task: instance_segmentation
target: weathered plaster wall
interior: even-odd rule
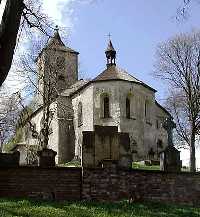
[[[58,153],[58,134],[59,130],[58,126],[57,109],[57,103],[55,102],[51,104],[50,108],[53,114],[53,118],[51,122],[50,129],[51,129],[51,133],[49,136],[49,143],[48,148],[52,149]],[[41,130],[41,125],[43,117],[43,110],[42,110],[36,114],[31,120],[32,124],[35,124],[37,133],[38,132],[39,134]],[[28,145],[39,145],[39,140],[32,137],[32,133],[31,130],[29,130],[27,139],[26,137],[25,139],[25,143]],[[56,164],[58,161],[58,155],[56,155]],[[26,127],[30,125],[28,124],[27,124]]]
[[[75,152],[75,136],[74,125],[73,121],[74,113],[72,106],[71,98],[69,97],[60,97],[57,99],[57,103],[58,113],[57,111],[58,119],[58,126],[59,130],[58,135],[58,162],[61,163],[65,163],[72,160],[74,158]]]
[[[108,82],[100,82],[94,83],[94,114],[93,112],[94,120],[94,125],[107,126],[118,126],[118,130],[120,131],[120,113],[121,115],[120,106],[120,81],[110,81]],[[110,108],[110,118],[104,118],[103,115],[103,98],[106,94],[109,98]]]
[[[75,155],[81,157],[81,153],[82,137],[82,131],[93,131],[94,127],[93,114],[93,85],[90,85],[81,92],[72,97],[72,104],[74,112],[74,119],[75,139]],[[82,104],[83,124],[80,126],[78,126],[78,105],[80,101]]]
[[[134,83],[123,81],[107,81],[105,82],[99,82],[94,84],[94,125],[109,126],[118,126],[118,132],[128,132],[130,136],[131,148],[133,151],[137,150],[137,153],[133,153],[133,159],[138,160],[148,158],[148,153],[151,148],[156,152],[157,150],[157,134],[162,135],[165,139],[167,133],[161,128],[157,129],[156,126],[157,115],[159,114],[162,118],[167,116],[155,103],[155,93],[149,89],[141,85]],[[101,97],[106,93],[110,98],[110,118],[103,118],[102,113],[102,104]],[[131,109],[130,114],[130,119],[126,118],[126,100],[127,96],[130,100],[130,105]],[[145,117],[145,104],[146,100],[148,103],[148,107],[149,117]],[[163,144],[166,145],[164,138]]]
[[[37,61],[38,71],[38,87],[39,91],[38,92],[41,104],[43,102],[41,93],[47,92],[45,88],[46,88],[46,83],[44,86],[44,82],[45,80],[48,85],[50,80],[51,81],[51,85],[55,90],[51,95],[50,97],[53,98],[56,96],[57,92],[60,92],[64,90],[73,84],[78,80],[78,55],[79,54],[68,51],[62,47],[58,47],[55,49],[48,49],[44,50],[40,57],[39,57]]]

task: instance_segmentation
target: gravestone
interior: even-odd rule
[[[19,166],[20,154],[20,152],[18,151],[16,151],[12,153],[0,153],[0,167],[14,167]]]
[[[130,145],[130,139],[128,133],[124,133],[118,132],[118,127],[114,126],[103,126],[95,125],[94,131],[83,131],[82,156],[82,162],[81,162],[83,167],[106,167],[110,168],[111,167],[130,168],[132,163],[132,155]]]
[[[171,172],[180,172],[181,170],[180,151],[179,151],[174,147],[173,142],[173,130],[176,126],[176,125],[173,121],[172,117],[167,117],[163,124],[163,128],[167,131],[168,137],[168,145],[164,151],[160,153],[160,169],[164,171]]]
[[[37,152],[39,159],[39,166],[42,167],[54,167],[55,165],[55,157],[57,153],[58,152],[56,152],[51,149],[44,149],[42,150]]]

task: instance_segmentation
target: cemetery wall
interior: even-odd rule
[[[53,168],[27,167],[18,167],[14,168],[0,168],[0,197],[25,198],[48,199],[63,200],[116,201],[127,199],[131,201],[160,201],[174,203],[200,205],[200,174],[184,173],[173,173],[158,171],[130,170],[126,170],[103,168],[95,169],[83,168],[83,172],[81,168],[61,168],[57,167]]]
[[[104,169],[84,169],[83,177],[82,190],[82,199],[90,200],[105,201],[117,201],[125,199],[132,201],[160,201],[173,203],[188,204],[200,204],[200,174],[184,173],[168,173],[160,171],[126,170]]]
[[[80,168],[51,168],[29,167],[17,167],[15,168],[0,168],[0,197],[25,198],[47,199],[66,200],[80,200],[81,196],[81,173],[82,173]]]

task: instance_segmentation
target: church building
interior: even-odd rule
[[[163,121],[171,115],[155,99],[156,90],[136,78],[132,75],[117,66],[116,56],[116,52],[110,39],[105,54],[106,65],[104,70],[92,80],[88,80],[78,79],[78,57],[79,53],[70,48],[65,46],[60,37],[57,29],[54,34],[40,54],[37,59],[38,73],[38,77],[44,77],[43,83],[38,78],[38,94],[36,99],[39,106],[32,114],[30,120],[36,131],[40,132],[44,117],[45,101],[43,96],[48,96],[50,90],[52,92],[50,97],[52,113],[50,114],[52,118],[50,125],[51,130],[47,147],[57,152],[56,159],[56,163],[60,164],[68,162],[74,159],[80,160],[82,165],[90,167],[99,166],[104,162],[111,160],[118,162],[122,166],[127,166],[133,161],[138,161],[150,159],[159,160],[159,154],[167,145],[167,132],[162,126]],[[28,124],[24,129],[24,137],[23,139],[24,147],[17,147],[21,154],[21,164],[27,164],[27,147],[37,147],[38,143],[37,138],[31,133]],[[49,79],[55,83],[54,88],[48,88],[45,78],[47,82]]]

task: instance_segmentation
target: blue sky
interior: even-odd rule
[[[79,61],[80,59],[80,69],[84,77],[88,77],[92,78],[98,74],[104,69],[106,64],[104,51],[106,47],[108,39],[107,34],[111,33],[114,46],[117,51],[117,65],[125,69],[131,74],[145,82],[158,90],[157,97],[160,100],[165,98],[165,91],[161,82],[152,77],[153,65],[155,61],[155,53],[158,43],[165,41],[170,37],[181,32],[191,31],[193,28],[198,29],[200,26],[200,17],[199,13],[200,7],[197,3],[192,3],[191,15],[186,22],[177,22],[175,18],[178,7],[182,5],[182,0],[169,0],[165,1],[161,0],[97,0],[96,2],[90,3],[85,2],[81,4],[78,0],[73,3],[67,4],[63,2],[61,13],[61,18],[62,24],[65,24],[65,20],[69,19],[68,11],[70,7],[70,20],[71,29],[69,37],[69,45],[80,52]]]
[[[89,4],[85,1],[81,4],[79,0],[72,3],[63,3],[62,11],[60,20],[62,24],[68,23],[71,28],[68,45],[80,52],[79,61],[80,59],[80,69],[84,77],[93,78],[105,68],[106,64],[104,51],[107,45],[108,38],[107,34],[111,32],[113,44],[117,52],[117,65],[125,69],[131,74],[141,80],[158,90],[156,97],[161,104],[163,103],[167,93],[167,84],[156,79],[152,76],[154,68],[156,47],[159,43],[164,42],[171,37],[182,32],[188,32],[194,29],[200,29],[200,5],[194,0],[189,10],[190,15],[186,21],[178,21],[174,18],[177,14],[177,10],[182,4],[182,0],[99,0]],[[183,149],[180,154],[184,164],[188,164],[189,158],[189,152]],[[200,168],[200,160],[197,156],[197,164]],[[66,11],[70,12],[70,16]]]

